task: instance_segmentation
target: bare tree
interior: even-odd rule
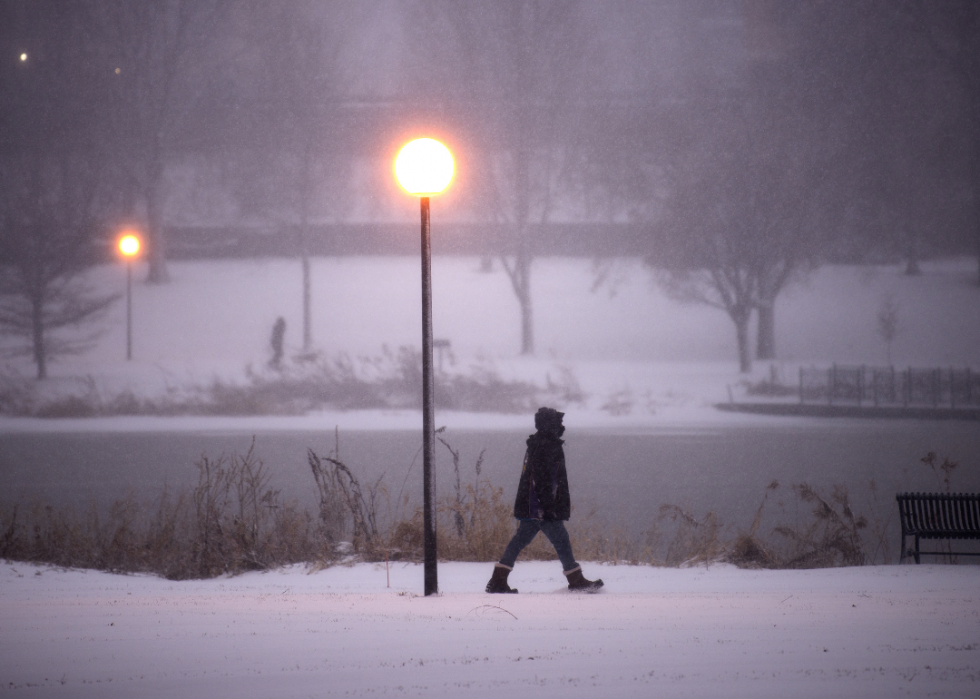
[[[846,194],[847,181],[845,122],[835,110],[837,94],[825,25],[814,22],[812,8],[749,1],[739,8],[739,52],[728,58],[724,74],[713,73],[710,65],[693,71],[687,88],[680,91],[666,128],[670,138],[660,155],[669,192],[656,246],[647,258],[667,292],[679,299],[712,305],[726,312],[735,325],[740,371],[751,369],[750,323],[754,312],[757,318],[756,358],[776,358],[776,302],[780,293],[827,255],[828,243],[852,207]]]
[[[507,0],[478,4],[433,0],[423,3],[422,23],[416,26],[420,65],[438,65],[437,70],[419,70],[417,78],[431,98],[446,104],[446,111],[464,127],[473,153],[470,159],[475,195],[473,203],[476,214],[502,234],[494,244],[519,305],[521,316],[521,354],[532,354],[535,348],[531,280],[535,254],[534,227],[550,223],[572,186],[570,167],[577,157],[574,138],[585,86],[584,65],[592,47],[589,9],[585,3],[544,0]],[[420,40],[443,30],[440,41]],[[425,53],[440,45],[444,53],[433,56]]]
[[[313,220],[338,219],[345,214],[354,146],[343,111],[350,92],[356,66],[352,54],[364,23],[370,19],[372,12],[358,11],[351,3],[308,0],[292,0],[276,3],[255,3],[243,30],[246,37],[242,50],[255,65],[251,68],[252,88],[245,98],[252,126],[250,143],[240,148],[236,159],[238,197],[247,212],[264,219],[271,219],[280,230],[296,230],[302,270],[302,339],[304,353],[312,350],[312,302],[310,257],[313,249]]]
[[[669,203],[665,226],[671,250],[667,268],[654,268],[658,280],[669,296],[681,301],[705,304],[723,310],[735,325],[740,370],[747,373],[751,368],[752,357],[750,348],[749,325],[758,297],[759,280],[755,271],[762,242],[756,234],[766,222],[755,202],[753,186],[737,176],[747,149],[732,150],[730,141],[718,135],[710,144],[721,149],[715,153],[711,146],[686,153],[683,161],[675,170],[675,192]],[[648,260],[655,264],[664,262],[664,252],[659,250],[656,258]]]
[[[885,343],[886,347],[886,355],[888,364],[892,366],[892,346],[900,328],[899,317],[899,309],[893,294],[887,294],[883,299],[878,311],[877,318],[877,333]]]
[[[668,293],[679,300],[706,304],[724,310],[735,324],[740,371],[750,371],[752,360],[749,330],[753,310],[758,314],[756,358],[767,359],[775,358],[775,301],[780,292],[809,267],[811,258],[802,235],[807,229],[796,219],[807,215],[806,189],[795,189],[790,183],[774,180],[781,176],[793,178],[792,170],[782,174],[767,158],[758,158],[767,134],[749,131],[736,143],[738,136],[730,133],[723,151],[716,151],[699,167],[685,173],[676,184],[678,190],[668,205],[667,236],[679,257],[672,260],[669,267],[656,270],[659,281]]]
[[[3,84],[0,100],[0,329],[24,342],[12,349],[33,356],[39,380],[46,378],[51,357],[83,348],[86,338],[53,336],[53,331],[93,321],[116,297],[95,294],[85,285],[82,274],[98,257],[93,244],[111,204],[102,187],[107,158],[104,146],[107,77],[101,47],[75,6],[45,1],[7,4],[0,26],[0,46],[20,46],[20,65],[0,67]]]
[[[112,121],[114,160],[121,186],[125,188],[129,217],[141,213],[146,222],[149,283],[168,282],[166,233],[163,218],[165,166],[173,157],[181,132],[204,128],[202,123],[190,125],[188,120],[200,115],[194,108],[207,96],[208,76],[213,76],[214,60],[207,60],[221,15],[228,6],[227,0],[88,0],[85,4],[90,24],[97,29],[109,52],[106,68],[111,69],[115,78],[110,96],[111,106],[107,116]]]
[[[831,106],[838,99],[826,69],[827,36],[818,32],[810,9],[776,11],[771,4],[756,2],[747,4],[746,26],[748,62],[745,85],[738,98],[743,104],[742,120],[734,119],[735,128],[748,135],[748,141],[735,137],[734,149],[742,148],[740,170],[728,174],[751,183],[752,191],[744,193],[756,216],[755,235],[761,244],[754,252],[753,275],[756,280],[755,305],[757,316],[756,359],[776,359],[775,310],[777,297],[786,287],[809,272],[825,256],[829,232],[839,228],[849,207],[846,201],[843,129]]]

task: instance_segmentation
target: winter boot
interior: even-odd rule
[[[509,573],[512,569],[500,564],[496,564],[491,578],[487,584],[485,590],[488,593],[516,593],[519,591],[508,586],[507,580]]]
[[[603,586],[603,582],[600,578],[594,581],[587,580],[582,573],[580,566],[571,571],[565,573],[568,580],[568,588],[572,591],[579,591],[593,593],[598,591]]]

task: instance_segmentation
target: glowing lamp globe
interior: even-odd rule
[[[140,249],[140,240],[135,234],[125,234],[120,239],[118,245],[119,250],[122,255],[128,258],[137,255]]]
[[[408,194],[424,197],[441,193],[451,182],[454,172],[454,163],[452,155],[446,146],[436,140],[428,138],[420,138],[407,143],[399,152],[395,162],[395,175],[399,183]]]

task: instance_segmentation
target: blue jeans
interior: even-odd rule
[[[563,521],[548,521],[525,519],[521,519],[517,530],[507,546],[499,563],[509,568],[513,568],[518,556],[525,547],[529,545],[539,531],[542,531],[552,544],[561,562],[563,570],[567,573],[579,567],[573,555],[570,539]]]

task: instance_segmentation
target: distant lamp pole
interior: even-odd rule
[[[132,260],[139,254],[141,246],[140,238],[133,232],[124,232],[118,243],[118,248],[120,253],[126,261],[127,277],[126,309],[127,317],[126,329],[127,355],[127,360],[132,360]]]
[[[405,191],[420,198],[421,215],[422,309],[423,416],[423,516],[424,538],[424,595],[438,593],[435,507],[434,450],[434,410],[433,343],[431,301],[431,258],[429,197],[440,193],[449,185],[454,173],[454,163],[451,153],[441,142],[427,138],[419,138],[402,147],[396,158],[394,167],[397,180]]]

